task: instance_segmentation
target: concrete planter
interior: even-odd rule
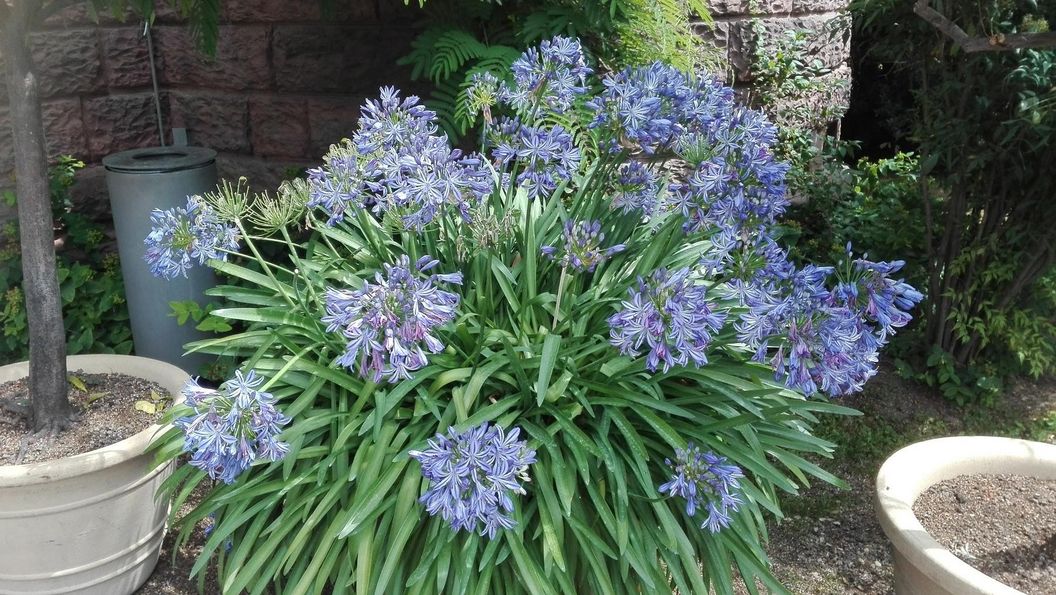
[[[33,464],[0,466],[0,535],[4,539],[0,555],[0,595],[68,593],[117,595],[133,593],[153,571],[165,531],[168,503],[154,501],[157,488],[172,471],[172,464],[152,468],[152,456],[144,452],[151,440],[163,430],[155,424],[139,433],[110,446],[67,458]],[[171,364],[141,357],[106,355],[69,356],[67,363],[69,371],[80,369],[88,373],[120,373],[154,381],[176,396],[189,376]],[[0,383],[27,376],[27,362],[0,367]]]
[[[998,437],[952,437],[924,441],[899,450],[884,463],[877,476],[876,505],[881,527],[894,546],[895,591],[899,595],[1005,595],[1022,594],[975,569],[958,558],[929,535],[913,513],[912,506],[919,495],[936,483],[962,475],[979,474],[1013,474],[1045,479],[1056,479],[1056,445]]]

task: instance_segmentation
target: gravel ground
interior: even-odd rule
[[[199,593],[197,579],[190,579],[190,573],[206,541],[205,525],[198,525],[187,541],[176,548],[177,532],[170,530],[165,537],[157,566],[147,582],[137,591],[135,595],[189,595]],[[208,595],[220,594],[220,590],[214,566],[207,573],[202,592]],[[179,512],[184,514],[192,510],[205,494],[205,481],[191,495]]]
[[[167,395],[166,391],[157,384],[138,378],[121,374],[89,374],[73,370],[70,375],[79,379],[87,390],[83,392],[71,384],[68,396],[79,416],[79,421],[55,437],[38,437],[29,432],[30,428],[19,418],[0,412],[0,451],[0,464],[22,464],[38,462],[79,454],[116,443],[137,433],[155,422],[160,415],[136,410],[133,404],[139,400],[151,400],[152,392],[158,395]],[[0,400],[23,402],[27,394],[27,378],[0,384]],[[26,447],[22,453],[23,443]]]
[[[857,465],[851,453],[823,463],[824,468],[847,480],[851,490],[841,490],[825,485],[814,485],[795,499],[786,499],[784,505],[795,511],[802,509],[806,512],[790,516],[785,522],[771,524],[768,550],[776,577],[793,593],[809,595],[885,595],[894,593],[890,546],[875,517],[873,498],[876,473],[880,464]],[[980,432],[963,413],[925,387],[902,379],[889,370],[882,370],[862,394],[844,400],[843,404],[859,409],[869,416],[881,417],[895,427],[932,427],[937,434],[950,435]],[[1037,381],[1021,380],[1010,385],[988,423],[997,426],[996,419],[1011,427],[1056,411],[1056,377]],[[1054,503],[1049,503],[1047,513],[1050,524],[1056,521],[1053,517]],[[1050,434],[1042,439],[1056,443],[1056,436]],[[1055,591],[1034,589],[1033,593],[1051,593]],[[1054,539],[1048,542],[1048,547],[1054,547]]]
[[[929,534],[964,561],[988,575],[1029,595],[1056,595],[1056,504],[1056,481],[1008,475],[988,476],[977,475],[958,477],[933,486],[920,496],[914,506],[914,511]]]

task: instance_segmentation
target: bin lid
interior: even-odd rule
[[[165,173],[200,168],[214,163],[217,155],[216,151],[203,147],[181,146],[168,146],[133,149],[113,154],[103,158],[103,163],[107,171],[131,173]]]

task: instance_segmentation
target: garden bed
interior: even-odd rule
[[[825,485],[815,485],[796,499],[787,499],[789,518],[783,523],[771,523],[769,551],[776,575],[791,592],[818,595],[893,594],[891,548],[877,521],[872,498],[876,471],[886,456],[905,445],[925,439],[949,435],[982,434],[1011,436],[1056,443],[1056,378],[1013,381],[993,409],[971,408],[959,409],[923,386],[903,379],[889,369],[882,369],[861,394],[842,401],[866,413],[863,417],[837,421],[824,427],[822,434],[841,445],[835,461],[823,465],[850,484],[850,490],[841,490]]]

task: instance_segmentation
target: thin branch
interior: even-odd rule
[[[1019,49],[1036,49],[1056,47],[1056,32],[1045,32],[1007,35],[998,34],[987,37],[971,37],[962,29],[943,15],[929,6],[929,0],[917,0],[913,9],[915,13],[952,40],[954,44],[967,53],[973,53],[989,51],[1009,51]]]

